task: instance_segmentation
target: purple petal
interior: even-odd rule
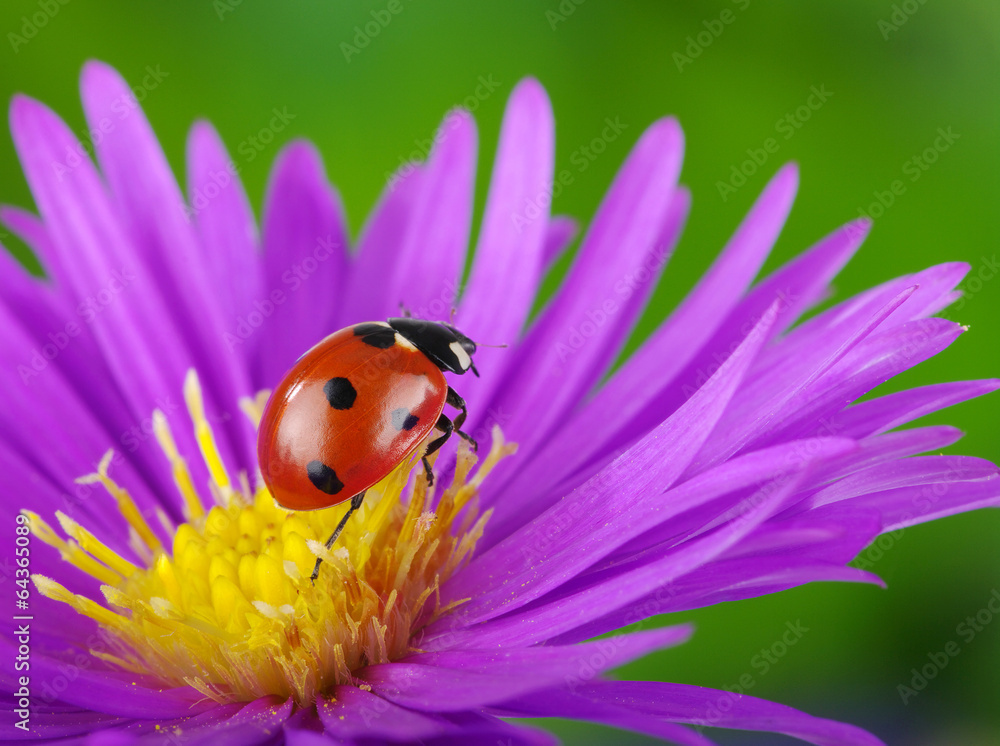
[[[829,418],[828,430],[850,437],[860,438],[885,432],[899,427],[925,415],[991,392],[1000,387],[1000,380],[995,379],[935,384],[895,393],[853,405]]]
[[[653,405],[656,396],[690,360],[731,310],[764,261],[790,209],[797,186],[797,169],[788,165],[772,180],[711,270],[665,323],[579,411],[568,418],[564,427],[554,433],[548,442],[543,442],[534,460],[521,464],[507,485],[488,484],[487,490],[502,489],[506,499],[509,494],[543,495],[570,474],[629,444],[661,422],[671,411]],[[656,415],[642,429],[624,426],[642,413]],[[499,520],[495,516],[492,522],[495,527]]]
[[[320,156],[311,144],[296,141],[281,152],[273,169],[266,199],[263,220],[264,282],[261,300],[269,314],[259,311],[259,386],[274,386],[300,355],[336,329],[342,300],[337,290],[345,285],[347,266],[347,240],[344,217],[339,197],[328,183]]]
[[[858,448],[852,453],[840,458],[831,459],[813,474],[807,487],[819,486],[892,459],[899,459],[931,451],[940,450],[952,444],[961,438],[962,432],[949,426],[933,426],[875,436],[858,441]]]
[[[505,702],[489,709],[505,717],[558,717],[600,723],[653,736],[683,746],[715,746],[715,742],[689,728],[671,723],[633,708],[622,707],[607,701],[601,701],[594,697],[576,694],[576,686],[568,689],[551,689]]]
[[[194,222],[201,245],[200,254],[212,288],[218,293],[224,321],[229,321],[226,332],[235,333],[236,319],[250,310],[252,301],[260,299],[262,281],[256,222],[249,202],[238,174],[238,168],[227,152],[216,130],[208,122],[198,122],[192,128],[188,136],[187,155],[189,215]]]
[[[629,604],[551,638],[551,644],[571,644],[613,631],[658,614],[684,611],[776,593],[809,583],[826,581],[841,582],[862,582],[885,586],[878,577],[858,569],[828,562],[807,561],[785,554],[772,558],[717,560],[675,581],[667,583]],[[878,531],[878,520],[868,537],[874,537]]]
[[[549,201],[554,165],[554,123],[550,103],[544,90],[536,80],[529,78],[520,82],[511,94],[505,114],[474,262],[462,302],[460,318],[462,331],[474,339],[513,343],[519,336],[537,291],[544,265],[544,249],[549,229]],[[498,355],[490,355],[491,350],[480,350],[484,375],[499,365]],[[537,212],[527,212],[529,206],[537,206]]]
[[[80,88],[89,126],[107,133],[95,143],[103,174],[114,197],[116,218],[131,240],[133,251],[149,267],[187,346],[193,354],[193,365],[199,372],[209,416],[218,418],[218,426],[228,437],[218,439],[219,450],[231,465],[250,468],[254,436],[244,419],[224,416],[233,408],[232,402],[248,392],[250,384],[245,365],[234,365],[231,354],[222,344],[225,322],[216,291],[210,284],[196,236],[188,220],[183,197],[159,144],[130,87],[113,68],[93,60],[84,66]]]
[[[452,649],[444,652],[418,654],[397,662],[370,666],[357,674],[381,696],[399,705],[429,712],[455,712],[496,702],[567,681],[584,681],[607,669],[616,667],[656,649],[680,643],[691,634],[690,627],[681,626],[634,633],[579,645],[520,648],[506,647],[499,650]]]
[[[880,384],[946,349],[963,331],[963,327],[950,321],[932,318],[912,321],[871,336],[856,346],[826,373],[804,389],[785,409],[774,417],[771,431],[757,441],[758,445],[779,440],[800,437],[815,430],[818,423],[842,410],[845,402],[854,401]]]
[[[604,369],[621,345],[634,320],[637,305],[622,290],[644,268],[655,277],[664,264],[673,246],[657,243],[665,234],[679,230],[679,214],[670,212],[683,153],[683,135],[674,120],[662,120],[648,129],[631,152],[601,206],[581,246],[575,262],[559,292],[534,325],[517,352],[511,380],[492,403],[495,408],[512,410],[511,421],[504,426],[510,437],[528,448],[541,439],[562,414],[597,382]],[[653,284],[651,280],[636,295],[643,299]],[[589,331],[579,344],[573,334],[583,335],[582,328]]]
[[[567,216],[558,215],[551,217],[545,238],[542,255],[543,266],[547,269],[557,262],[576,237],[579,227],[577,221]]]
[[[41,654],[34,654],[31,661],[32,670],[40,682],[54,682],[65,678],[64,670],[68,667],[76,674],[73,684],[58,692],[59,701],[84,709],[121,717],[150,718],[189,716],[208,710],[215,706],[213,702],[206,702],[198,692],[188,687],[170,689],[158,688],[146,677],[127,672],[100,670],[73,665],[71,661],[57,660]],[[16,656],[16,644],[9,640],[0,640],[0,648],[12,661]]]
[[[376,321],[397,315],[400,311],[398,299],[394,300],[385,292],[373,292],[373,288],[382,288],[388,271],[398,259],[399,248],[410,228],[422,184],[423,166],[416,164],[406,164],[393,176],[361,231],[356,259],[350,270],[349,281],[343,290],[344,300],[338,326],[344,326],[363,321]]]
[[[782,733],[819,746],[885,746],[882,742],[870,734],[854,726],[811,716],[789,707],[753,697],[700,687],[677,684],[653,682],[622,682],[600,681],[581,687],[576,694],[599,703],[609,703],[673,721],[702,726]]]
[[[420,740],[460,730],[453,724],[438,714],[421,712],[401,706],[368,691],[352,686],[338,686],[334,690],[332,699],[323,699],[317,702],[317,712],[327,731],[333,737],[346,739],[365,738],[382,738],[394,741]]]
[[[1000,470],[990,462],[983,459],[963,456],[917,456],[883,463],[846,477],[812,495],[803,506],[817,507],[886,490],[912,486],[956,482],[987,480],[999,475]]]
[[[668,489],[680,475],[708,437],[767,336],[773,316],[761,322],[705,386],[681,408],[642,441],[569,496],[556,503],[554,507],[475,559],[472,564],[446,583],[442,591],[443,603],[471,596],[460,613],[467,624],[491,618],[533,600],[615,549],[620,544],[647,529],[655,516],[656,495]],[[616,538],[608,542],[607,532],[613,533]],[[612,489],[616,500],[607,500]]]
[[[435,144],[427,163],[420,175],[420,187],[405,234],[401,235],[391,264],[386,267],[378,291],[397,309],[401,303],[417,318],[447,319],[458,298],[461,275],[468,246],[472,214],[477,138],[474,122],[467,112],[456,109],[446,117],[435,138]]]
[[[716,464],[749,446],[777,443],[779,439],[768,436],[768,431],[778,429],[789,419],[803,417],[824,386],[828,387],[843,378],[837,376],[838,364],[846,365],[852,359],[851,354],[909,295],[910,291],[897,293],[891,290],[885,294],[872,298],[870,303],[854,318],[832,329],[796,360],[788,362],[778,370],[774,370],[771,361],[761,363],[754,372],[754,379],[745,386],[722,421],[715,437],[707,444],[689,468],[691,475],[708,465]]]
[[[84,734],[128,722],[125,718],[120,718],[86,710],[51,712],[41,711],[34,702],[30,713],[29,732],[17,727],[13,723],[22,719],[15,715],[9,705],[5,710],[6,716],[0,726],[0,740],[6,743],[23,740],[29,740],[66,738]]]
[[[712,561],[738,543],[785,503],[802,482],[801,474],[768,484],[740,504],[737,516],[717,530],[626,565],[591,576],[571,590],[555,592],[552,599],[544,597],[530,606],[491,622],[468,629],[448,632],[440,641],[421,641],[425,650],[438,644],[461,645],[525,645],[545,641],[609,612],[634,602],[648,593],[687,574]]]
[[[267,696],[245,704],[234,711],[231,705],[219,706],[181,725],[181,731],[186,737],[183,742],[192,746],[254,746],[258,744],[272,743],[275,735],[293,712],[293,702],[276,696]],[[168,739],[167,743],[175,743],[177,739]]]

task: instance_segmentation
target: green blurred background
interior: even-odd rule
[[[871,204],[899,178],[907,189],[876,217],[873,234],[837,283],[840,298],[896,275],[952,259],[987,268],[998,250],[1000,8],[995,2],[852,0],[835,3],[566,0],[483,2],[400,0],[402,10],[348,61],[342,47],[389,2],[190,0],[157,3],[120,0],[6,0],[0,9],[2,97],[21,91],[46,101],[83,132],[76,77],[86,58],[105,59],[138,85],[151,67],[166,74],[142,102],[178,174],[182,174],[185,132],[196,117],[212,119],[236,157],[253,203],[259,208],[270,165],[281,143],[300,136],[316,141],[343,196],[355,233],[393,169],[431,133],[447,109],[474,94],[481,75],[499,84],[475,106],[481,140],[478,202],[481,206],[506,95],[523,75],[537,75],[550,92],[557,119],[557,168],[571,168],[575,180],[555,201],[555,210],[589,220],[614,173],[645,125],[666,113],[678,116],[688,137],[683,179],[695,196],[689,226],[635,338],[640,340],[698,278],[779,164],[796,159],[803,173],[799,199],[768,267],[774,267]],[[961,516],[905,531],[868,557],[889,588],[825,584],[676,616],[698,624],[693,642],[626,667],[618,675],[727,687],[750,674],[753,694],[866,726],[893,744],[1000,744],[1000,622],[989,623],[968,642],[956,627],[985,607],[1000,582],[1000,514],[991,511]],[[1000,375],[1000,282],[969,283],[970,299],[951,317],[972,327],[949,351],[890,385]],[[998,460],[999,397],[993,396],[928,419],[959,425],[970,434],[953,450]],[[0,201],[22,205],[32,204],[8,134],[0,145]],[[897,689],[951,640],[961,653],[905,706]],[[717,185],[770,136],[781,146],[742,187],[723,198]],[[569,743],[646,742],[611,730],[554,721],[549,725]],[[294,115],[292,123],[251,160],[238,146],[267,124],[275,106]],[[628,128],[580,173],[578,150],[601,132],[606,117],[618,117]],[[800,622],[809,631],[766,671],[757,655],[780,639],[788,623]],[[948,127],[959,137],[924,171],[915,172],[913,161]],[[832,95],[804,121],[795,114],[816,86]],[[785,743],[770,736],[722,734],[725,744]],[[797,117],[794,130],[777,123],[789,114]]]

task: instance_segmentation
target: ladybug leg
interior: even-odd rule
[[[448,439],[454,430],[454,426],[448,417],[442,414],[437,421],[435,427],[443,432],[442,436],[430,442],[422,459],[428,482],[428,486],[432,486],[434,482],[433,472],[428,461],[428,457],[437,451]]]
[[[454,425],[455,432],[461,437],[470,443],[474,451],[478,451],[478,443],[470,436],[461,429],[468,415],[466,404],[463,398],[449,386],[446,399],[446,403],[455,408],[461,410],[460,414],[455,418]]]
[[[329,550],[333,545],[345,526],[349,518],[361,505],[365,496],[366,490],[352,497],[350,508],[338,524],[334,531],[325,543],[326,548]],[[317,558],[313,572],[310,579],[313,585],[318,576],[323,559]]]

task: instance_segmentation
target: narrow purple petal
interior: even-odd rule
[[[542,255],[543,266],[548,269],[559,259],[576,238],[579,228],[577,221],[571,217],[560,215],[551,217],[545,238]]]
[[[36,256],[43,264],[43,268],[52,277],[44,263],[43,257],[52,257],[53,251],[49,234],[43,221],[33,213],[15,206],[0,205],[0,219],[7,227],[33,250]]]
[[[234,712],[231,705],[219,706],[183,724],[180,729],[186,737],[183,742],[192,746],[254,746],[258,744],[272,743],[274,738],[293,711],[293,702],[276,696],[267,696],[245,704]],[[170,744],[176,740],[167,740]]]
[[[751,562],[744,558],[736,560],[718,560],[682,578],[662,586],[627,605],[578,626],[552,638],[550,644],[571,644],[613,631],[654,615],[684,611],[776,593],[809,583],[829,581],[836,582],[861,582],[885,586],[878,577],[856,568],[825,562],[799,560],[793,555],[781,555],[771,560],[758,558]],[[874,537],[878,531],[876,518],[875,526],[867,536]]]
[[[452,308],[457,302],[462,271],[468,247],[472,214],[477,145],[477,136],[474,122],[468,113],[460,109],[449,113],[439,129],[430,156],[420,175],[420,187],[406,233],[400,237],[396,252],[378,287],[369,289],[382,295],[398,310],[401,303],[417,318],[448,319]]]
[[[577,694],[576,687],[564,689],[550,689],[503,703],[489,709],[506,717],[558,717],[599,723],[650,735],[681,746],[715,746],[715,742],[689,728],[672,723],[633,708],[621,707],[613,703]]]
[[[54,712],[44,712],[34,702],[30,713],[29,732],[15,726],[13,722],[21,720],[5,707],[6,716],[0,726],[0,740],[7,744],[13,741],[66,738],[88,733],[128,722],[126,719],[86,710],[77,710]]]
[[[942,319],[932,318],[911,321],[878,334],[873,334],[850,351],[833,367],[813,383],[803,389],[801,394],[773,418],[771,431],[757,440],[758,444],[799,437],[814,431],[818,423],[842,410],[845,402],[854,401],[889,379],[946,349],[965,330],[960,325]]]
[[[1000,380],[996,379],[934,384],[891,394],[854,405],[829,418],[829,430],[845,436],[859,438],[886,432],[925,415],[986,394],[1000,388]]]
[[[320,155],[312,145],[297,141],[285,148],[279,155],[273,170],[266,197],[263,224],[264,274],[261,302],[270,315],[259,309],[259,385],[273,387],[302,353],[334,331],[343,299],[338,289],[345,286],[347,268],[347,239],[345,221],[339,197],[328,183]]]
[[[196,690],[186,687],[172,689],[158,688],[145,677],[129,672],[111,671],[77,667],[77,675],[73,686],[67,687],[59,694],[59,701],[84,709],[116,716],[140,718],[190,716],[210,709],[215,706],[211,701],[207,702]],[[53,659],[39,653],[32,656],[32,670],[40,681],[55,681],[63,675],[62,671],[70,662]],[[0,649],[11,654],[10,661],[16,657],[16,644],[7,640],[0,640]]]
[[[510,646],[500,650],[450,650],[445,652],[418,654],[398,662],[371,666],[358,673],[359,677],[372,686],[377,694],[401,706],[432,712],[460,711],[504,700],[571,680],[582,681],[657,649],[679,643],[690,635],[690,627],[681,626],[634,633],[579,645],[534,647],[518,649]]]
[[[421,189],[424,165],[406,163],[390,180],[360,234],[357,252],[346,287],[342,289],[344,300],[337,326],[341,327],[364,321],[377,321],[400,314],[399,303],[384,292],[373,292],[374,288],[382,288],[388,271],[398,259],[398,252],[410,228]]]
[[[840,458],[831,459],[813,474],[807,487],[813,487],[829,483],[836,479],[861,471],[879,463],[942,449],[956,442],[962,437],[961,431],[949,426],[932,426],[874,436],[858,441],[858,448],[852,453]],[[825,431],[826,427],[820,426]]]
[[[685,368],[640,409],[633,409],[637,413],[621,430],[628,438],[630,433],[642,432],[653,424],[657,412],[672,411],[702,384],[707,375],[739,340],[742,330],[755,323],[771,304],[778,303],[778,317],[774,332],[792,323],[803,310],[820,299],[826,292],[829,281],[857,250],[865,234],[852,224],[839,229],[819,242],[814,247],[761,282],[736,306],[719,327],[718,332],[701,347],[699,354],[693,357]],[[699,323],[696,318],[689,321],[696,327]],[[663,357],[668,358],[672,353],[664,350]],[[787,347],[783,344],[774,349],[782,350]],[[886,301],[894,294],[885,293]]]
[[[513,414],[503,429],[526,449],[540,441],[567,410],[597,383],[614,353],[619,350],[635,318],[635,304],[628,302],[630,295],[624,291],[644,267],[655,278],[673,247],[657,243],[664,233],[675,191],[683,153],[683,136],[675,120],[662,120],[649,128],[634,147],[598,211],[563,286],[526,336],[513,361],[511,379],[492,402],[493,408],[510,410]],[[644,298],[651,282],[637,294]]]
[[[238,167],[228,154],[216,130],[208,122],[198,122],[192,128],[188,136],[187,155],[189,217],[194,221],[201,246],[200,252],[212,288],[218,293],[226,332],[236,334],[237,318],[248,312],[253,301],[260,299],[262,281],[256,221],[238,173]]]
[[[121,230],[101,178],[85,154],[76,155],[68,172],[53,170],[53,163],[65,168],[66,153],[77,154],[82,148],[63,122],[43,105],[19,95],[11,105],[11,126],[16,146],[34,196],[51,237],[52,256],[43,258],[51,269],[56,284],[74,307],[82,309],[79,326],[91,329],[112,374],[107,386],[114,386],[128,405],[130,426],[143,421],[153,409],[175,399],[182,388],[185,371],[196,363],[161,294],[160,283],[130,246]],[[186,430],[175,432],[182,453],[198,452],[193,438]],[[196,483],[203,483],[204,474],[196,460],[192,465]],[[106,305],[96,301],[98,296],[110,298]],[[209,401],[209,413],[215,413]]]
[[[549,228],[549,199],[554,167],[554,122],[550,103],[544,90],[536,80],[529,78],[520,82],[512,92],[506,109],[474,261],[462,302],[460,319],[462,331],[474,339],[487,339],[512,343],[517,339],[526,321],[539,285],[544,265],[544,248]],[[489,350],[482,350],[484,375],[491,368]]]
[[[441,716],[432,712],[426,713],[403,707],[368,691],[352,686],[339,686],[334,689],[332,699],[321,699],[317,704],[317,712],[329,736],[346,739],[365,738],[382,738],[393,741],[419,740],[458,731],[456,726]]]
[[[187,214],[183,196],[157,140],[130,87],[113,68],[93,60],[84,66],[80,89],[90,128],[107,132],[95,145],[103,175],[113,195],[118,224],[125,230],[134,252],[149,267],[191,354],[207,400],[209,416],[217,418],[218,428],[228,437],[218,439],[220,451],[232,465],[250,469],[253,435],[244,418],[225,415],[233,409],[232,403],[251,389],[245,365],[234,364],[232,350],[222,345],[225,323],[218,295],[210,283],[203,256]]]
[[[983,459],[964,456],[916,456],[886,462],[846,477],[812,495],[805,504],[811,507],[817,507],[886,490],[919,485],[984,480],[1000,475],[1000,470],[992,463]]]
[[[885,490],[877,493],[863,495],[849,500],[848,504],[853,507],[877,510],[881,516],[883,533],[938,519],[944,517],[981,508],[1000,506],[1000,476],[995,475],[987,478],[980,478],[973,481],[945,481]],[[839,503],[815,508],[811,512],[818,519],[824,519],[831,509],[837,508]]]
[[[822,390],[839,382],[838,371],[859,357],[851,355],[892,312],[906,300],[911,291],[891,292],[875,297],[856,318],[837,326],[794,361],[789,361],[778,372],[767,365],[764,373],[758,365],[750,382],[744,387],[723,419],[715,437],[707,444],[688,469],[691,475],[706,466],[716,464],[749,446],[777,443],[781,440],[769,436],[769,430],[778,430],[789,419],[802,418]]]
[[[652,682],[622,682],[600,681],[582,687],[577,691],[579,696],[591,698],[597,702],[606,702],[678,722],[702,726],[782,733],[819,746],[885,746],[879,739],[854,726],[811,716],[789,707],[753,697],[700,687],[679,684]]]

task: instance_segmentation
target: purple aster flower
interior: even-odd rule
[[[231,161],[211,126],[197,123],[189,138],[187,198],[178,187],[146,119],[116,72],[93,62],[83,72],[82,93],[100,170],[61,120],[41,103],[18,97],[10,111],[14,139],[40,214],[5,208],[1,219],[37,252],[48,279],[33,278],[4,253],[3,303],[6,406],[1,410],[4,512],[30,550],[30,586],[11,542],[2,544],[4,567],[19,568],[16,582],[4,584],[5,609],[26,601],[31,654],[26,684],[9,670],[1,685],[19,712],[1,726],[4,738],[64,739],[85,744],[426,743],[551,743],[550,735],[503,718],[560,717],[594,721],[689,745],[710,743],[697,726],[773,731],[816,744],[877,744],[879,740],[856,728],[755,698],[681,684],[617,681],[605,674],[622,663],[686,640],[690,627],[652,628],[591,640],[656,615],[770,593],[815,581],[881,582],[847,563],[880,533],[999,502],[1000,480],[993,464],[966,456],[920,456],[954,443],[961,433],[947,426],[901,428],[922,415],[994,390],[994,380],[937,384],[854,402],[880,384],[947,347],[964,328],[933,315],[954,300],[966,265],[944,264],[881,285],[802,321],[865,237],[866,221],[845,225],[763,280],[754,281],[791,207],[798,180],[793,165],[778,172],[705,277],[632,357],[606,378],[681,233],[690,197],[678,183],[684,141],[675,120],[659,120],[642,135],[608,192],[559,291],[532,322],[527,319],[542,276],[576,233],[572,220],[548,214],[554,162],[552,112],[539,83],[526,79],[511,94],[467,285],[461,286],[472,218],[476,134],[471,116],[458,110],[446,118],[427,162],[406,167],[393,179],[354,246],[350,246],[340,203],[312,146],[297,142],[281,152],[267,193],[260,234]],[[434,490],[409,460],[372,491],[331,552],[320,544],[347,507],[293,514],[277,507],[257,478],[254,430],[267,394],[300,354],[334,329],[395,314],[401,301],[421,317],[444,319],[456,305],[456,322],[471,338],[509,346],[479,351],[480,381],[464,381],[472,433],[485,443],[479,461],[466,447],[444,449]],[[23,639],[4,631],[4,659],[14,661]],[[307,578],[317,555],[327,567],[313,587]]]

